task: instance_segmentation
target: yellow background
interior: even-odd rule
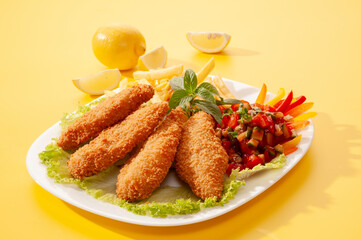
[[[0,134],[1,165],[0,230],[1,239],[208,239],[361,239],[361,202],[361,132],[361,2],[356,0],[254,1],[187,1],[107,1],[8,1],[0,1]],[[274,94],[281,87],[294,91],[297,96],[303,94],[315,103],[314,108],[319,114],[314,120],[315,128],[314,142],[306,155],[294,169],[275,185],[252,201],[225,215],[205,222],[181,227],[159,228],[138,226],[115,221],[92,214],[67,204],[44,190],[31,179],[25,167],[26,154],[33,141],[44,131],[58,121],[64,112],[70,112],[93,99],[79,91],[72,85],[71,78],[88,75],[105,69],[92,54],[91,37],[98,27],[111,22],[124,22],[137,27],[146,38],[148,51],[162,44],[168,50],[169,64],[182,63],[197,70],[212,56],[198,52],[190,46],[185,37],[186,31],[221,31],[229,33],[233,38],[224,53],[215,55],[216,67],[213,73],[258,87],[264,82]]]

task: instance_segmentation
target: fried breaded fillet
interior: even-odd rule
[[[215,123],[211,115],[204,112],[198,112],[187,121],[185,125],[181,141],[178,147],[175,159],[175,168],[178,175],[182,180],[188,183],[194,193],[203,200],[209,197],[217,197],[218,200],[221,197],[224,185],[224,175],[226,171],[228,163],[228,156],[221,144],[221,140],[216,137],[214,129]]]
[[[154,90],[150,85],[140,84],[123,90],[119,93],[106,99],[105,101],[100,103],[95,107],[86,113],[73,124],[63,131],[57,143],[57,145],[65,150],[75,150],[83,143],[99,135],[102,130],[113,125],[127,117],[129,114],[138,109],[141,104],[151,99],[154,94]]]
[[[129,116],[123,121],[101,132],[98,137],[92,140],[89,144],[85,145],[72,154],[69,161],[67,162],[68,168],[72,176],[79,179],[96,174],[110,166],[123,157],[137,145],[147,139],[164,117],[168,109],[168,104],[165,102],[159,102],[139,109]]]
[[[171,112],[157,129],[146,141],[137,155],[128,160],[120,170],[117,181],[117,188],[116,192],[119,198],[127,200],[131,202],[147,198],[151,195],[154,190],[159,186],[166,176],[172,164],[181,136],[183,130],[183,126],[187,119],[180,107],[171,111]]]

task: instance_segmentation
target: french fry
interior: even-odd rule
[[[220,94],[220,96],[226,99],[231,99],[229,98],[235,99],[235,97],[226,86],[221,77],[220,76],[216,76],[212,78],[210,77],[208,77],[205,81],[210,83],[215,86],[218,90]]]
[[[197,75],[198,84],[202,83],[207,77],[213,69],[214,69],[215,65],[214,57],[212,57],[204,66],[196,75]]]
[[[162,79],[166,79],[164,78],[170,79],[174,76],[180,76],[183,72],[183,65],[179,64],[181,65],[177,65],[162,69],[153,70],[147,71],[137,71],[133,73],[133,76],[135,80],[144,79],[148,80],[151,83],[156,81],[157,80]]]

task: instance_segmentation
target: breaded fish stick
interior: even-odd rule
[[[146,140],[164,117],[168,109],[168,104],[165,102],[159,102],[139,109],[129,116],[123,121],[101,132],[98,137],[97,137],[71,155],[70,160],[67,162],[68,168],[72,176],[79,179],[96,174],[109,167],[117,161],[122,158],[138,144]]]
[[[204,112],[198,112],[187,121],[185,125],[184,130],[180,144],[179,144],[175,159],[175,168],[178,175],[182,180],[188,183],[194,193],[203,200],[210,197],[215,197],[218,199],[221,197],[224,185],[224,175],[226,171],[228,163],[228,156],[221,144],[221,140],[216,137],[214,129],[215,122],[211,116]]]
[[[102,102],[85,114],[63,132],[57,142],[57,145],[65,150],[75,150],[83,143],[99,135],[102,130],[113,125],[127,117],[129,114],[138,109],[141,104],[151,99],[154,94],[154,90],[150,85],[140,84],[141,85],[136,85],[126,89],[115,95],[108,98],[103,102]]]
[[[117,187],[116,192],[119,198],[127,200],[131,202],[149,197],[155,189],[159,186],[166,176],[172,164],[181,136],[183,130],[183,126],[187,119],[180,107],[171,111],[171,112],[157,129],[146,141],[138,154],[128,160],[120,170],[117,181]]]

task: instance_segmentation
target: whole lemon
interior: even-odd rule
[[[145,53],[146,49],[146,45],[145,40],[142,34],[135,28],[131,26],[124,24],[113,24],[101,27],[95,32],[92,41],[92,45],[93,51],[98,60],[105,65],[110,68],[117,68],[120,70],[127,70],[132,68],[136,66],[138,62],[139,57]]]

